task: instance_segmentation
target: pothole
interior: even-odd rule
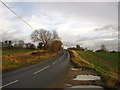
[[[103,89],[103,87],[95,85],[80,85],[76,86],[73,86],[69,88],[99,88]]]
[[[78,80],[85,81],[88,80],[86,81],[93,80],[100,80],[102,78],[100,76],[88,75],[78,75],[74,78],[72,79],[74,80]]]

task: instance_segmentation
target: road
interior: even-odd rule
[[[46,88],[53,83],[54,83],[58,80],[64,76],[67,69],[67,67],[70,61],[70,56],[68,52],[64,50],[61,54],[51,59],[47,60],[46,60],[35,65],[30,66],[20,69],[10,72],[3,74],[2,79],[3,79],[2,83],[2,87],[1,85],[0,88]]]

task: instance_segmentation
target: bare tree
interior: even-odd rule
[[[57,32],[55,31],[48,31],[44,29],[38,29],[40,30],[36,30],[31,34],[31,38],[33,42],[39,42],[40,45],[37,47],[45,49],[49,52],[57,52],[62,49],[61,48],[62,42],[58,39],[60,39]]]
[[[3,49],[10,49],[14,46],[12,46],[12,41],[11,40],[7,40],[3,42],[2,45]]]
[[[8,42],[10,48],[12,44],[12,41],[10,40]]]
[[[80,45],[76,45],[76,49],[80,49],[81,48]]]
[[[21,40],[19,42],[19,47],[23,48],[25,43],[23,42],[25,41]]]
[[[52,37],[53,41],[58,40],[61,38],[59,37],[57,32],[54,30],[52,32]]]
[[[5,45],[5,47],[8,47],[8,41],[6,41],[8,40],[4,41]]]
[[[43,43],[42,42],[38,43],[38,44],[37,48],[42,49],[43,49]]]
[[[25,46],[25,48],[30,49],[35,49],[36,48],[34,44],[32,43],[26,43]]]
[[[31,38],[33,42],[42,42],[45,48],[46,49],[51,43],[53,41],[58,39],[58,35],[56,31],[51,32],[44,29],[38,29],[40,30],[36,30],[31,34]]]
[[[101,45],[101,49],[99,50],[103,51],[107,51],[106,46],[105,45]]]

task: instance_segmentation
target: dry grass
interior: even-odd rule
[[[105,82],[105,86],[109,87],[110,88],[114,88],[116,84],[114,81],[108,80]]]
[[[102,53],[101,51],[100,55],[103,54],[104,54],[104,57],[100,57],[99,55],[99,57],[95,54],[96,55],[92,54],[90,53],[92,52],[78,51],[71,50],[72,54],[73,52],[72,62],[79,66],[80,67],[88,67],[95,70],[96,71],[102,76],[102,79],[104,83],[105,87],[110,88],[114,88],[118,87],[116,86],[118,82],[118,75],[117,71],[118,73],[117,64],[116,66],[115,61],[114,59],[110,60],[109,58],[108,61],[106,57],[110,56],[108,54],[107,56],[105,55],[109,53]],[[81,65],[80,63],[85,63]],[[112,57],[111,55],[110,57]],[[106,59],[103,59],[104,58]]]
[[[89,68],[89,67],[93,68],[94,66],[95,65],[91,64],[87,61],[81,58],[76,51],[72,50],[70,51],[74,54],[73,55],[72,61],[79,67],[85,67]]]
[[[49,58],[56,56],[58,53],[51,53],[53,54],[48,53],[43,50],[37,50],[33,51],[33,49],[31,52],[21,53],[9,55],[3,55],[2,58],[2,70],[3,72],[7,72],[13,70],[27,66],[38,63]],[[36,52],[36,53],[40,53],[38,54],[31,54]]]
[[[100,73],[100,74],[106,78],[110,79],[110,78],[114,80],[118,80],[118,72],[117,74],[118,70],[118,66],[117,63],[118,65],[117,60],[117,53],[114,54],[112,53],[96,52],[92,53],[94,52],[91,52],[80,51],[76,53],[80,54],[78,55],[83,58],[87,61],[94,64],[94,69]],[[99,55],[101,56],[98,56]]]

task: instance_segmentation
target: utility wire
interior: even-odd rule
[[[19,16],[9,7],[3,2],[0,0],[1,3],[7,8],[15,15],[26,24],[31,28],[34,30],[35,30],[32,26]]]

